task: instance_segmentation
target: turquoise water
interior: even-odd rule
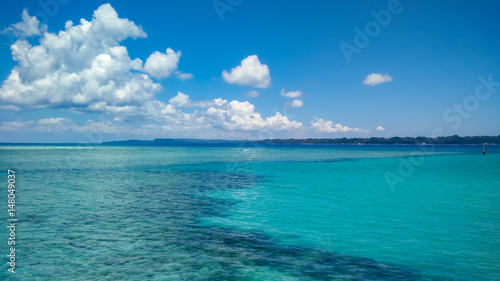
[[[28,146],[5,146],[0,146],[0,167],[6,187],[8,168],[16,171],[16,209],[18,220],[16,230],[16,274],[7,273],[7,191],[0,192],[0,206],[4,206],[0,235],[6,241],[0,242],[3,259],[0,278],[15,280],[500,280],[500,148],[490,147],[486,156],[481,154],[482,148],[475,146],[424,147],[410,146],[258,147],[237,148]]]

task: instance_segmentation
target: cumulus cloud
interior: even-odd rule
[[[150,55],[146,61],[144,65],[144,71],[149,74],[153,77],[158,78],[166,78],[176,71],[178,66],[179,60],[181,56],[181,51],[176,52],[169,48],[168,48],[165,53],[161,53],[157,51]],[[188,78],[187,76],[180,74],[183,78]]]
[[[169,100],[169,105],[173,105],[173,106],[181,108],[182,107],[202,107],[204,108],[209,107],[213,105],[213,101],[191,101],[190,96],[181,92],[178,92],[177,95]]]
[[[215,99],[213,107],[207,108],[206,115],[211,121],[214,126],[219,126],[231,130],[260,130],[264,129],[281,130],[287,130],[298,129],[304,126],[300,122],[288,120],[288,117],[282,115],[279,112],[275,115],[264,119],[260,114],[254,111],[254,106],[247,101],[241,102],[234,100],[230,102],[220,99]]]
[[[375,86],[381,83],[387,82],[391,82],[392,81],[392,77],[389,75],[387,73],[382,75],[381,73],[371,73],[364,79],[363,83],[364,85],[368,85]]]
[[[28,37],[37,35],[41,35],[42,33],[47,31],[47,25],[41,25],[41,27],[37,18],[33,16],[33,17],[29,16],[27,9],[24,9],[21,15],[22,21],[18,23],[14,24],[2,31],[2,33],[8,33],[10,32],[16,35],[24,37]]]
[[[378,126],[376,129],[376,131],[385,131],[385,128],[381,127],[383,126]]]
[[[289,98],[297,98],[302,96],[303,95],[301,91],[293,91],[285,92],[285,91],[284,87],[281,91],[281,96],[283,96]]]
[[[256,55],[251,55],[241,61],[241,65],[231,69],[230,73],[225,70],[222,73],[222,77],[227,83],[241,85],[250,86],[260,88],[268,88],[271,84],[271,79],[269,69],[267,65],[261,63]]]
[[[315,121],[311,121],[311,128],[316,131],[321,132],[329,133],[346,132],[351,132],[349,131],[366,133],[369,131],[358,128],[351,128],[347,126],[343,126],[340,124],[333,125],[333,121],[326,121],[320,118],[315,118]]]
[[[27,11],[23,12],[23,22],[12,26],[28,34],[40,35],[39,45],[32,45],[26,40],[21,38],[11,45],[12,58],[18,62],[0,88],[0,101],[5,104],[1,107],[14,109],[20,106],[70,108],[80,111],[103,111],[108,113],[127,112],[134,108],[143,108],[153,101],[155,94],[162,90],[162,86],[149,77],[164,78],[174,74],[180,79],[189,79],[193,74],[179,72],[177,67],[181,53],[168,48],[165,53],[155,52],[149,56],[145,64],[139,58],[131,59],[126,47],[119,44],[127,38],[143,38],[147,36],[142,27],[125,18],[120,18],[112,6],[106,3],[95,10],[91,22],[81,18],[79,25],[74,25],[72,21],[67,21],[64,29],[56,33],[46,32],[42,34],[34,29],[37,18],[28,16]]]
[[[85,107],[101,101],[111,105],[117,106],[132,102],[139,102],[150,99],[162,87],[155,83],[146,75],[129,72],[137,62],[130,59],[126,48],[118,44],[126,38],[147,37],[141,27],[126,19],[119,18],[116,12],[108,3],[99,7],[94,13],[92,21],[81,20],[79,25],[74,26],[71,21],[66,22],[65,29],[57,34],[45,32],[40,39],[40,45],[32,46],[28,41],[20,39],[11,46],[12,58],[19,63],[12,70],[0,89],[0,100],[17,105],[38,106]]]
[[[299,108],[303,107],[303,101],[298,99],[295,99],[291,102],[286,104],[287,107],[295,108]]]
[[[254,90],[251,91],[247,93],[247,96],[250,97],[256,98],[260,96],[260,93]]]

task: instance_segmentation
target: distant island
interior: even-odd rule
[[[103,142],[102,145],[111,146],[233,146],[256,145],[435,145],[481,145],[484,143],[491,145],[500,145],[500,135],[496,136],[468,136],[462,137],[455,135],[451,136],[433,138],[425,137],[399,137],[383,138],[379,137],[363,138],[320,138],[298,139],[277,139],[255,140],[214,140],[192,139],[169,139],[159,138],[152,140],[130,140]]]

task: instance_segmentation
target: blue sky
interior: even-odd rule
[[[233,139],[335,137],[474,135],[498,135],[500,115],[500,24],[498,1],[342,1],[144,1],[140,4],[123,1],[91,1],[51,0],[42,5],[37,1],[11,1],[3,3],[0,20],[0,80],[0,142],[78,142],[123,139],[152,139],[157,137]]]

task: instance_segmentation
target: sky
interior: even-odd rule
[[[20,0],[3,2],[0,14],[0,142],[94,142],[131,139],[178,138],[228,139],[311,138],[476,135],[500,135],[500,1],[421,1],[401,0],[361,1],[258,1],[239,0],[183,1],[143,1],[138,4],[131,1]]]

